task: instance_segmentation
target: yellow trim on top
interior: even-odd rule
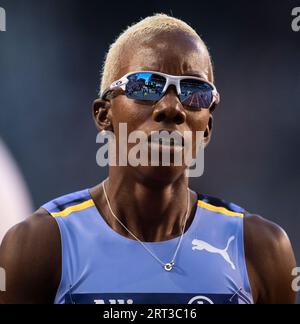
[[[65,217],[70,215],[71,213],[81,211],[94,206],[94,202],[91,198],[90,200],[84,202],[77,205],[72,206],[67,208],[64,210],[60,212],[52,213],[50,214],[54,217]]]
[[[244,214],[242,213],[233,212],[229,210],[224,207],[218,207],[202,201],[200,199],[198,202],[198,206],[202,207],[203,208],[211,211],[220,213],[227,216],[233,217],[237,217],[244,218]]]
[[[90,200],[84,202],[77,205],[71,206],[60,212],[52,213],[50,214],[54,217],[65,217],[70,215],[71,213],[81,211],[91,207],[95,206],[94,202],[91,198]],[[198,206],[211,211],[220,213],[225,215],[227,216],[244,218],[244,214],[242,213],[233,212],[223,207],[218,207],[205,202],[204,202],[200,200],[198,202]]]

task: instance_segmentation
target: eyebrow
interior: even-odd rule
[[[206,75],[205,74],[201,74],[197,72],[191,71],[189,71],[183,74],[186,76],[191,76],[200,78],[205,79],[206,77]]]

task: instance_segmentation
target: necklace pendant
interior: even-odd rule
[[[170,263],[165,264],[164,269],[168,272],[170,272],[173,268],[174,266],[174,262]]]

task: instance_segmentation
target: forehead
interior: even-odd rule
[[[161,33],[147,40],[143,40],[138,44],[131,44],[124,52],[122,63],[119,70],[118,77],[121,77],[127,73],[134,71],[147,70],[157,71],[174,75],[198,75],[203,78],[208,79],[210,63],[210,58],[205,45],[198,39],[185,33],[175,31],[177,32]]]

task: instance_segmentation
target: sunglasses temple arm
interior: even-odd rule
[[[123,78],[119,80],[112,83],[102,94],[100,93],[99,92],[99,96],[102,100],[103,99],[111,92],[119,88],[120,88],[124,91],[125,91],[128,80],[127,78],[123,77]]]

